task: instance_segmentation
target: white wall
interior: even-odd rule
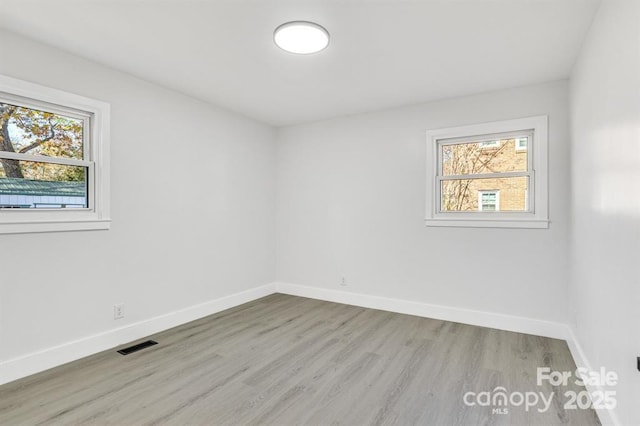
[[[640,1],[632,0],[606,1],[602,3],[571,76],[572,166],[572,218],[571,244],[573,275],[570,297],[573,307],[572,321],[586,357],[594,368],[604,367],[618,373],[621,382],[613,389],[617,391],[618,407],[617,414],[622,425],[640,424],[640,409],[638,405],[640,394],[640,373],[636,368],[636,358],[640,353],[640,196]]]
[[[618,415],[623,424],[640,424],[640,412],[634,404],[640,392],[640,376],[635,367],[635,357],[640,355],[640,333],[632,327],[639,323],[640,289],[640,112],[640,1],[604,1],[571,77],[572,149],[569,153],[569,90],[564,81],[441,101],[274,130],[269,127],[55,49],[0,31],[0,73],[110,102],[112,106],[112,231],[9,235],[0,237],[0,362],[142,321],[274,281],[318,287],[573,324],[583,351],[593,367],[603,366],[620,374]],[[549,114],[550,230],[431,228],[424,227],[425,159],[425,131],[429,129],[537,115]],[[167,205],[158,200],[167,192],[204,200],[196,206]],[[126,303],[126,319],[113,321],[112,304]],[[347,288],[338,284],[345,275]]]
[[[279,281],[310,286],[546,320],[567,322],[566,304],[568,275],[569,147],[567,81],[551,83],[341,118],[280,129],[278,134],[277,275]],[[549,116],[550,226],[549,230],[507,229],[425,228],[425,130],[430,129],[547,114]],[[348,287],[339,287],[339,280],[344,274]]]
[[[272,128],[53,48],[32,42],[6,32],[0,32],[0,73],[105,101],[111,104],[112,166],[111,173],[112,229],[108,231],[6,235],[0,236],[0,361],[6,361],[37,351],[121,327],[272,282],[275,277],[275,133]],[[125,319],[113,321],[114,303],[125,303]],[[184,200],[185,204],[161,201],[165,197],[172,200]]]

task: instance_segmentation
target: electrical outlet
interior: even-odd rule
[[[114,320],[124,318],[124,304],[115,304],[113,308],[114,310]]]
[[[346,277],[344,276],[341,277],[340,285],[343,286],[347,286]]]

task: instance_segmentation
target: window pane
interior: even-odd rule
[[[455,180],[446,180],[441,182],[442,199],[441,206],[441,211],[505,211],[522,212],[528,210],[528,177],[513,177],[509,178],[487,178]]]
[[[515,138],[480,142],[467,142],[449,145],[441,145],[442,171],[443,176],[475,174],[527,171],[528,166],[526,144],[527,136]],[[524,150],[522,146],[523,142],[517,142],[524,140]]]
[[[35,162],[0,159],[0,208],[87,208],[87,172],[85,167],[72,166]]]
[[[0,151],[3,151],[63,158],[83,159],[83,120],[64,116],[57,114],[4,103],[0,103],[0,125],[2,129],[0,136]]]

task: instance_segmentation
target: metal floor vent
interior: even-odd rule
[[[157,342],[152,340],[149,340],[117,351],[119,353],[123,355],[127,355],[141,350],[154,345],[158,344]]]

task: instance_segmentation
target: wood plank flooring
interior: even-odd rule
[[[593,410],[565,410],[565,390],[584,390],[575,386],[553,388],[548,384],[536,386],[536,368],[546,366],[558,371],[575,371],[575,364],[564,341],[290,296],[275,294],[149,337],[160,344],[126,356],[119,355],[116,348],[0,387],[0,425],[96,424],[129,425],[176,424],[241,425],[245,424],[308,425],[505,425],[572,424],[584,426],[600,424]],[[463,404],[463,395],[468,392],[492,391],[500,385],[508,391],[556,393],[548,411],[540,413],[542,402],[528,411],[522,406],[495,407]],[[508,408],[508,414],[493,413],[492,408]]]

